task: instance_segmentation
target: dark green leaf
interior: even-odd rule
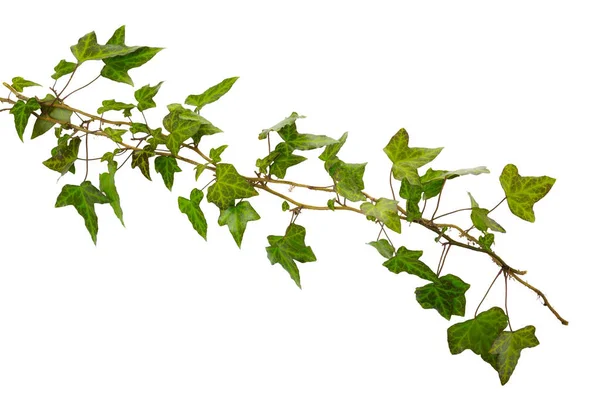
[[[324,135],[301,134],[297,132],[295,121],[291,123],[286,125],[277,131],[280,136],[291,149],[296,150],[309,150],[318,148],[337,143],[339,141]]]
[[[161,81],[155,86],[146,85],[134,92],[134,96],[138,103],[137,107],[139,111],[144,111],[144,110],[156,107],[156,104],[153,99],[158,92],[163,82]]]
[[[241,201],[236,206],[221,210],[218,222],[220,226],[228,225],[229,230],[239,248],[241,248],[242,239],[248,222],[258,220],[261,218],[248,201]]]
[[[188,139],[198,132],[198,131],[203,124],[210,124],[207,120],[190,110],[185,108],[179,104],[172,104],[168,106],[170,111],[163,119],[163,126],[171,133],[167,137],[166,147],[175,155],[177,155],[182,144]]]
[[[210,160],[211,158],[214,164],[219,163],[221,160],[221,155],[228,146],[229,145],[222,145],[221,147],[215,148],[210,149],[209,156]]]
[[[507,327],[508,321],[507,317],[502,309],[498,307],[494,307],[481,313],[473,319],[458,323],[448,328],[448,343],[451,354],[458,354],[468,349],[481,356],[483,360],[487,362],[496,369],[498,356],[490,353],[492,345],[499,336],[502,331]]]
[[[132,86],[134,85],[132,80],[128,73],[130,69],[138,68],[153,58],[163,48],[147,47],[143,46],[128,54],[105,59],[104,58],[105,65],[101,71],[101,76],[114,81],[128,84]]]
[[[150,165],[149,158],[154,156],[154,152],[147,148],[147,146],[142,150],[134,151],[132,157],[132,162],[131,166],[134,168],[138,167],[143,175],[149,180],[151,180],[150,169]]]
[[[21,77],[14,77],[12,80],[12,84],[11,86],[18,92],[22,92],[25,87],[40,86],[42,86],[41,85],[31,81],[25,79]]]
[[[540,200],[549,192],[556,180],[548,176],[534,177],[520,176],[516,165],[508,164],[504,168],[500,177],[500,182],[507,198],[509,208],[513,214],[527,221],[532,222],[536,221],[533,209],[533,205]]]
[[[136,107],[134,104],[120,102],[113,100],[104,100],[102,103],[102,107],[98,108],[97,113],[102,114],[108,111],[123,111],[124,116],[129,117],[132,115],[131,110]],[[137,123],[139,125],[146,125]]]
[[[513,332],[502,332],[497,338],[491,346],[490,353],[497,355],[497,368],[500,379],[502,385],[506,384],[510,378],[518,362],[522,350],[526,348],[532,348],[538,346],[539,342],[535,335],[535,327],[530,325]]]
[[[306,117],[298,114],[299,113],[293,112],[291,115],[268,129],[264,129],[259,135],[259,139],[264,140],[262,139],[266,139],[268,134],[272,131],[276,131],[276,132],[290,124],[294,123],[297,119],[304,118]]]
[[[180,211],[188,216],[188,218],[194,229],[206,240],[207,236],[207,222],[203,213],[199,205],[204,196],[203,192],[198,189],[194,188],[191,192],[189,200],[180,196],[178,199],[178,203]]]
[[[54,68],[55,73],[50,77],[56,80],[65,75],[71,74],[76,69],[77,65],[78,64],[71,62],[67,62],[67,61],[63,59]]]
[[[348,136],[348,132],[346,132],[339,138],[337,143],[331,144],[326,146],[324,151],[318,158],[325,162],[325,170],[329,170],[327,163],[329,161],[337,158],[337,154],[345,143]]]
[[[164,156],[160,156],[155,158],[155,168],[157,172],[161,174],[166,187],[171,191],[174,181],[174,174],[182,171],[178,165],[177,160],[173,157]]]
[[[15,126],[18,135],[21,141],[23,141],[23,135],[28,122],[29,118],[33,111],[40,109],[40,105],[35,98],[29,98],[26,103],[22,100],[19,100],[15,103],[9,113],[14,115]]]
[[[392,258],[394,255],[395,251],[394,247],[390,244],[388,240],[384,239],[380,239],[377,241],[373,241],[366,244],[368,244],[372,246],[384,257],[388,259]]]
[[[423,193],[423,199],[430,199],[435,197],[440,194],[445,182],[445,181],[442,177],[440,180],[440,176],[444,175],[448,171],[434,170],[433,171],[430,167],[423,176],[420,177]]]
[[[284,212],[289,210],[290,208],[290,206],[288,202],[287,201],[283,201],[282,206],[282,211],[284,211]]]
[[[407,200],[406,202],[407,220],[411,222],[420,218],[421,218],[422,214],[419,205],[422,195],[423,191],[423,187],[420,185],[412,185],[405,177],[402,181],[400,191],[400,197]]]
[[[77,211],[84,219],[85,225],[91,236],[94,243],[96,245],[98,228],[98,222],[94,204],[103,204],[110,203],[110,200],[88,181],[84,181],[80,186],[66,184],[63,188],[56,201],[55,207],[62,207],[70,205],[74,206]]]
[[[115,214],[121,222],[124,227],[123,212],[121,208],[120,202],[120,198],[116,188],[115,181],[115,174],[117,170],[117,162],[110,160],[108,163],[108,172],[100,174],[99,181],[100,183],[99,188],[106,196],[110,200],[110,204]]]
[[[362,203],[360,207],[367,217],[373,217],[385,224],[389,228],[397,233],[401,233],[400,216],[398,215],[397,204],[399,202],[384,198],[381,198],[377,200],[375,205],[369,202]]]
[[[490,211],[484,208],[480,208],[478,204],[470,193],[468,193],[471,201],[471,219],[475,227],[482,232],[486,233],[488,229],[495,231],[504,233],[506,232],[503,227],[499,225],[496,221],[489,217],[488,215]]]
[[[68,172],[76,161],[78,156],[79,148],[81,141],[79,137],[73,137],[67,144],[67,140],[59,140],[58,146],[51,150],[52,157],[42,163],[51,170],[59,172],[61,176]],[[69,139],[69,135],[64,135],[65,139]]]
[[[453,275],[448,274],[431,283],[421,287],[417,288],[415,292],[417,301],[425,309],[429,309],[433,308],[437,310],[441,316],[450,321],[451,315],[464,316],[466,304],[465,292],[469,289],[470,285],[464,282],[459,278]]]
[[[100,60],[130,53],[138,49],[140,47],[128,47],[121,44],[114,44],[100,45],[98,44],[95,32],[91,32],[80,38],[76,45],[71,46],[71,51],[80,64],[89,60]]]
[[[235,82],[237,81],[238,77],[233,77],[225,79],[217,85],[211,87],[201,94],[199,95],[191,95],[186,98],[185,104],[197,107],[195,110],[197,112],[204,106],[208,104],[216,101],[229,91]]]
[[[313,252],[310,246],[306,246],[305,241],[306,230],[302,226],[294,224],[290,224],[286,231],[284,236],[277,236],[273,235],[267,236],[270,246],[266,248],[268,257],[272,265],[279,263],[286,270],[297,285],[301,288],[299,271],[295,261],[303,263],[316,261],[316,257]]]
[[[240,199],[252,197],[259,194],[246,179],[239,174],[233,165],[229,164],[218,164],[216,167],[216,182],[208,188],[207,196],[207,200],[214,204],[222,210],[227,209],[233,206],[236,199]]]
[[[437,157],[443,148],[437,148],[433,149],[425,148],[408,148],[409,137],[404,127],[392,137],[388,145],[383,149],[393,163],[393,172],[394,178],[400,181],[405,178],[412,184],[417,186],[421,184],[417,170],[419,168],[430,162]]]
[[[383,265],[388,268],[392,272],[398,274],[401,272],[406,272],[417,276],[423,279],[432,281],[433,282],[438,279],[435,273],[425,264],[419,260],[423,253],[422,251],[415,251],[406,249],[403,245],[397,251],[395,256],[386,261]]]

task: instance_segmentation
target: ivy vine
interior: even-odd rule
[[[203,107],[218,100],[234,86],[237,77],[228,78],[198,94],[191,94],[181,103],[169,104],[160,127],[149,126],[145,113],[156,107],[155,99],[163,82],[148,83],[133,92],[133,100],[104,99],[95,112],[85,112],[65,102],[70,96],[102,78],[136,87],[128,72],[149,62],[163,48],[125,45],[125,29],[122,25],[105,44],[99,44],[95,32],[88,33],[70,47],[74,60],[59,60],[51,77],[54,81],[46,96],[25,96],[24,90],[42,85],[19,76],[4,84],[9,93],[0,99],[8,107],[0,109],[13,115],[17,136],[23,141],[30,119],[34,117],[31,139],[38,138],[53,129],[57,142],[44,165],[62,176],[84,169],[81,183],[64,185],[55,203],[56,207],[72,206],[81,216],[93,241],[97,243],[98,227],[96,205],[109,204],[122,224],[124,220],[115,178],[120,168],[128,163],[150,181],[153,169],[160,175],[167,189],[172,189],[176,173],[181,173],[180,162],[194,165],[196,179],[208,176],[208,183],[177,199],[179,209],[202,238],[207,239],[208,224],[202,209],[210,202],[219,209],[218,226],[227,226],[237,246],[241,247],[248,224],[262,219],[251,204],[259,194],[266,193],[282,199],[282,211],[290,213],[290,221],[285,231],[267,237],[266,255],[271,264],[280,264],[299,288],[301,281],[298,264],[317,261],[305,228],[296,222],[301,213],[311,211],[359,213],[379,227],[379,235],[369,243],[384,259],[382,265],[391,272],[413,274],[427,282],[415,290],[416,300],[425,309],[433,309],[446,319],[465,316],[466,298],[470,285],[454,274],[442,274],[450,248],[457,247],[477,252],[491,259],[498,272],[488,291],[501,276],[505,279],[505,304],[479,312],[483,298],[472,317],[449,327],[447,333],[449,350],[454,355],[470,349],[498,372],[501,384],[507,383],[516,366],[522,350],[539,345],[533,325],[512,329],[508,312],[508,281],[513,281],[535,292],[556,318],[564,325],[568,324],[540,290],[523,279],[526,272],[512,267],[494,251],[495,235],[506,231],[490,214],[505,203],[514,215],[528,222],[535,222],[534,205],[550,191],[556,179],[546,176],[522,176],[515,165],[506,164],[498,179],[506,196],[490,209],[482,207],[469,192],[470,206],[438,215],[443,192],[451,180],[467,175],[488,174],[489,170],[482,166],[457,170],[422,169],[439,155],[443,148],[409,147],[409,135],[404,128],[395,133],[383,150],[390,162],[388,197],[374,196],[365,191],[364,174],[367,163],[348,163],[337,157],[348,137],[347,132],[339,138],[298,132],[297,122],[305,117],[295,112],[257,135],[265,144],[266,154],[256,160],[254,175],[245,177],[233,164],[221,161],[227,144],[207,150],[201,146],[202,137],[221,133],[220,129],[201,115]],[[432,233],[432,238],[442,246],[440,260],[435,271],[421,260],[423,251],[394,246],[390,235],[402,233],[402,227],[407,222],[421,226]],[[319,186],[286,180],[287,170],[308,160],[301,152],[322,148],[319,158],[331,180],[331,186]],[[331,194],[327,203],[304,203],[281,191],[279,187],[292,187]],[[103,63],[98,76],[82,87],[71,89],[72,78],[89,60]],[[91,157],[89,136],[100,136],[114,144],[114,150],[96,158]],[[458,212],[470,212],[472,226],[467,228],[441,221]],[[92,162],[106,163],[106,170],[95,179],[88,174]]]

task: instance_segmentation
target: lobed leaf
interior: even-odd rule
[[[40,109],[40,105],[35,98],[30,98],[26,102],[22,100],[18,100],[13,106],[10,111],[14,116],[15,127],[18,135],[21,141],[23,141],[23,135],[28,122],[29,118],[34,111]]]
[[[24,88],[26,87],[41,86],[41,85],[31,81],[25,79],[21,77],[14,77],[12,80],[12,84],[11,86],[18,92],[23,92]]]
[[[438,280],[436,275],[426,264],[419,260],[423,253],[423,251],[408,250],[405,246],[401,246],[393,257],[382,264],[392,272],[398,274],[401,272],[406,272],[410,274],[415,275],[423,279],[434,282]]]
[[[290,275],[299,288],[301,287],[299,270],[295,261],[303,263],[316,261],[316,257],[313,252],[310,246],[306,246],[305,241],[306,231],[304,227],[294,224],[290,224],[286,231],[284,236],[278,236],[272,235],[268,236],[269,247],[266,247],[268,257],[272,265],[279,263]]]
[[[496,368],[498,372],[502,386],[506,384],[510,378],[518,362],[522,350],[526,348],[533,348],[540,344],[535,334],[535,327],[530,325],[513,332],[502,332],[495,340],[490,349],[491,354],[497,355],[497,363]]]
[[[201,94],[197,95],[190,95],[185,99],[185,104],[190,105],[196,107],[195,112],[199,112],[205,105],[215,102],[228,92],[239,77],[231,77],[224,80],[216,85],[212,86]]]
[[[220,163],[216,167],[216,182],[208,188],[207,197],[207,201],[213,203],[221,210],[231,208],[234,204],[236,199],[240,199],[252,197],[259,194],[250,183],[243,177],[239,174],[233,165]]]
[[[131,110],[137,106],[130,103],[125,103],[116,101],[113,99],[111,100],[106,100],[102,101],[102,106],[97,109],[97,114],[102,114],[108,111],[123,111],[124,117],[128,117],[132,116]],[[146,125],[137,123],[139,125]]]
[[[510,211],[515,215],[527,221],[532,222],[536,221],[533,209],[533,205],[544,197],[550,190],[555,183],[556,179],[547,176],[535,177],[520,176],[517,167],[512,164],[508,164],[504,168],[500,177],[500,183],[506,195]]]
[[[451,315],[462,316],[465,314],[466,300],[465,293],[470,287],[470,285],[462,281],[459,277],[449,274],[443,276],[431,283],[416,289],[415,292],[416,298],[420,305],[425,309],[436,309],[440,315],[450,321]]]
[[[51,79],[52,78],[56,80],[65,75],[67,75],[73,73],[77,67],[77,64],[72,62],[67,62],[67,61],[63,59],[54,68],[55,73],[51,75]]]
[[[112,44],[102,45],[98,44],[95,32],[90,32],[79,39],[76,45],[71,46],[71,51],[77,60],[79,64],[91,60],[99,60],[131,53],[138,49],[140,47],[128,47],[121,44]]]
[[[137,107],[140,112],[148,109],[156,107],[156,103],[154,102],[154,98],[157,94],[163,82],[162,81],[154,86],[146,85],[134,92],[134,96],[138,103]]]
[[[504,228],[494,220],[488,216],[490,211],[484,208],[480,208],[478,204],[470,193],[468,193],[471,201],[471,219],[475,227],[482,232],[486,233],[488,229],[495,231],[504,233],[506,232]]]
[[[248,201],[242,201],[233,207],[221,210],[218,222],[220,226],[228,225],[229,230],[239,248],[241,248],[241,244],[247,223],[251,221],[255,221],[260,219],[259,214],[254,209]]]
[[[388,259],[392,258],[394,256],[395,250],[393,246],[391,245],[387,239],[379,239],[378,241],[374,241],[367,243],[369,245],[373,247],[384,257]]]
[[[114,212],[117,217],[121,222],[124,227],[123,212],[120,203],[120,197],[116,188],[115,181],[115,176],[117,169],[117,165],[118,165],[116,161],[110,160],[108,163],[108,172],[100,174],[99,181],[100,182],[99,187],[100,191],[102,191],[109,200],[112,208]]]
[[[63,135],[64,139],[60,138],[57,147],[53,148],[51,152],[52,157],[42,163],[50,169],[58,172],[62,175],[66,174],[72,167],[77,160],[81,139],[78,137],[73,137],[68,143],[69,135]]]
[[[379,198],[375,204],[368,202],[361,203],[360,209],[364,212],[367,217],[372,217],[381,222],[386,226],[397,233],[401,233],[401,229],[400,218],[397,207],[398,202],[396,201],[384,198]]]
[[[204,196],[203,192],[201,190],[194,188],[190,194],[190,200],[183,197],[178,197],[178,205],[181,212],[186,214],[191,224],[198,234],[206,240],[207,238],[207,222],[203,213],[199,205]]]
[[[174,174],[182,171],[178,165],[177,161],[174,157],[164,156],[159,156],[155,158],[155,168],[156,172],[161,174],[166,187],[171,191],[174,181]]]

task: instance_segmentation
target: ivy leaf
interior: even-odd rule
[[[407,220],[411,222],[420,218],[421,218],[422,214],[419,205],[422,196],[423,190],[423,186],[419,185],[413,185],[407,180],[409,179],[403,178],[401,184],[400,193],[400,197],[407,200],[406,202]]]
[[[122,135],[126,133],[128,131],[124,129],[114,129],[109,127],[105,127],[104,131],[108,136],[110,139],[117,143],[122,143]]]
[[[290,206],[288,202],[284,200],[282,203],[282,211],[284,211],[284,212],[289,210],[290,208]]]
[[[437,310],[441,316],[450,321],[451,315],[464,316],[466,304],[465,292],[470,288],[470,285],[464,282],[459,278],[453,275],[448,274],[431,283],[424,286],[420,287],[415,290],[416,298],[420,305],[425,309],[429,309],[433,308]]]
[[[142,133],[151,134],[151,132],[148,126],[144,123],[139,123],[133,122],[130,128],[130,132],[134,134],[137,133]]]
[[[23,135],[28,122],[29,118],[33,111],[40,109],[40,105],[35,98],[29,98],[26,103],[22,100],[18,100],[13,106],[9,113],[14,115],[15,126],[18,136],[23,143]]]
[[[95,32],[90,32],[79,39],[76,45],[71,46],[71,51],[79,63],[80,64],[86,61],[93,60],[100,60],[130,53],[138,49],[140,47],[129,47],[122,45],[112,44],[102,45],[98,44]]]
[[[202,107],[206,105],[216,101],[229,91],[233,85],[239,77],[232,77],[223,80],[223,81],[216,85],[211,87],[201,94],[197,95],[190,95],[185,99],[185,104],[190,105],[196,107],[195,112],[199,112]]]
[[[382,222],[386,226],[397,233],[401,233],[400,217],[398,214],[397,206],[398,202],[385,198],[381,198],[377,200],[375,205],[369,202],[362,203],[360,207],[367,217],[372,217]]]
[[[363,177],[367,163],[355,164],[346,163],[334,157],[335,161],[330,158],[326,164],[330,164],[330,167],[328,171],[334,182],[334,188],[337,193],[351,201],[362,201],[366,199],[362,191],[364,188],[364,184]]]
[[[441,193],[445,181],[441,176],[448,172],[447,171],[437,170],[433,170],[429,168],[424,175],[420,177],[423,193],[423,198],[427,200],[433,198],[437,196]]]
[[[134,104],[128,103],[119,102],[114,100],[106,100],[102,101],[102,107],[98,108],[97,113],[102,114],[108,111],[123,111],[124,117],[128,117],[132,116],[131,110],[136,107]],[[137,123],[139,125],[146,125]]]
[[[195,168],[195,180],[197,181],[200,176],[207,166],[207,164],[198,164]]]
[[[144,46],[128,54],[105,59],[103,60],[106,65],[101,69],[101,76],[114,81],[128,84],[132,86],[134,85],[132,80],[128,73],[130,69],[138,68],[150,60],[159,52],[164,48],[148,47]]]
[[[479,237],[478,242],[484,250],[491,251],[491,247],[494,242],[495,237],[494,234],[489,233],[485,233],[485,234]]]
[[[67,141],[70,135],[65,135],[63,140],[59,139],[58,146],[52,149],[51,153],[52,157],[42,163],[51,170],[59,172],[61,176],[68,172],[76,161],[78,155],[81,139],[77,137],[72,138],[67,144]]]
[[[487,232],[488,228],[494,231],[505,233],[506,232],[503,227],[499,225],[496,221],[489,217],[488,215],[490,211],[483,208],[479,208],[478,204],[471,194],[472,193],[468,193],[471,201],[471,219],[475,227],[482,232]]]
[[[153,99],[157,94],[163,82],[161,81],[155,86],[146,85],[134,92],[134,96],[138,103],[137,107],[140,112],[157,106]]]
[[[23,92],[24,87],[42,86],[41,85],[31,81],[25,79],[21,77],[14,77],[12,80],[12,84],[11,86],[18,92]]]
[[[182,171],[178,165],[177,160],[173,157],[164,156],[160,156],[155,159],[155,166],[156,172],[161,174],[166,187],[171,191],[174,181],[174,174]]]
[[[166,147],[175,155],[177,155],[182,144],[188,139],[198,132],[202,124],[210,124],[207,120],[190,110],[185,108],[179,104],[172,104],[168,106],[170,111],[163,119],[163,126],[171,133],[167,137]]]
[[[152,180],[150,174],[150,165],[149,158],[155,155],[153,151],[151,151],[147,146],[142,150],[134,151],[132,157],[132,165],[131,163],[132,168],[138,167],[143,175],[149,180]]]
[[[189,200],[180,196],[178,199],[178,203],[180,211],[188,216],[188,218],[194,229],[206,240],[207,238],[207,222],[203,213],[199,205],[204,196],[203,192],[200,190],[195,188],[191,191]]]
[[[434,282],[438,280],[436,275],[426,264],[419,260],[423,253],[423,251],[408,250],[403,246],[401,246],[394,256],[382,264],[392,272],[398,274],[401,272],[406,272],[417,276],[423,279]]]
[[[284,236],[279,236],[271,235],[267,237],[270,246],[266,248],[268,257],[272,265],[279,263],[290,275],[299,288],[301,287],[299,271],[295,261],[303,263],[316,261],[316,257],[313,252],[310,246],[306,246],[305,241],[306,231],[304,227],[294,224],[290,224],[286,231]]]
[[[286,125],[277,131],[280,136],[291,149],[296,150],[310,150],[337,143],[339,141],[324,135],[302,134],[297,132],[295,121],[287,125]]]
[[[248,222],[259,220],[260,218],[259,214],[256,212],[248,201],[241,201],[236,206],[221,210],[218,222],[220,226],[228,225],[231,234],[239,248],[241,248],[242,239]]]
[[[507,317],[502,309],[498,307],[494,307],[479,314],[473,319],[458,323],[448,328],[448,343],[451,354],[458,354],[468,349],[481,356],[483,360],[487,362],[496,369],[498,356],[495,354],[490,353],[493,344],[500,334],[506,327],[508,323]]]
[[[336,199],[329,199],[327,202],[327,206],[330,210],[335,211],[335,203]]]
[[[42,99],[40,104],[42,112],[40,117],[48,117],[58,121],[62,124],[66,124],[70,123],[70,119],[72,114],[72,110],[49,106],[54,103],[62,105],[61,101],[56,101],[54,96],[48,95],[43,99]],[[42,135],[55,126],[55,122],[50,121],[40,118],[35,121],[31,138],[34,139]]]
[[[123,25],[116,29],[111,38],[107,41],[106,45],[125,45],[125,25]]]
[[[115,181],[115,174],[117,170],[117,165],[118,165],[116,161],[110,160],[108,163],[108,172],[100,174],[99,179],[99,188],[105,195],[109,200],[112,208],[114,212],[117,217],[121,222],[124,227],[123,212],[121,208],[120,202],[120,198],[116,188]]]
[[[384,151],[393,163],[393,174],[394,178],[400,181],[405,178],[412,184],[418,186],[421,184],[417,170],[419,168],[430,162],[437,157],[443,148],[436,148],[432,149],[426,148],[408,148],[409,137],[406,130],[402,128],[393,136],[388,144],[384,149]]]
[[[266,139],[268,134],[273,131],[277,132],[283,128],[293,123],[298,119],[305,118],[305,116],[300,115],[294,111],[291,115],[268,129],[264,129],[259,135],[259,140],[263,140]]]
[[[223,131],[219,128],[215,126],[207,120],[203,118],[204,123],[200,126],[198,130],[192,137],[194,144],[197,146],[203,136],[211,135],[222,132]]]
[[[500,177],[500,182],[507,198],[509,208],[513,214],[527,221],[532,222],[536,221],[533,209],[533,205],[540,200],[549,192],[556,180],[548,176],[534,177],[520,176],[517,167],[512,164],[508,164],[504,168]]]
[[[110,203],[110,199],[108,198],[88,181],[84,181],[80,186],[68,184],[64,186],[56,201],[55,207],[74,206],[77,211],[84,219],[85,225],[91,236],[94,243],[96,245],[98,228],[98,222],[94,204],[103,204]]]
[[[220,162],[221,160],[221,155],[228,146],[229,145],[222,145],[221,147],[215,148],[210,149],[209,156],[210,160],[211,158],[215,164]]]
[[[382,256],[388,259],[392,258],[394,255],[395,251],[394,247],[390,244],[388,240],[384,239],[380,239],[377,241],[373,241],[366,244],[368,244],[375,248]]]
[[[319,157],[319,159],[325,162],[325,169],[329,171],[328,161],[333,161],[337,159],[337,155],[346,141],[348,136],[348,132],[345,132],[336,143],[331,144],[326,146],[324,151]]]
[[[77,64],[72,62],[67,62],[67,61],[63,59],[54,68],[55,73],[51,75],[51,78],[57,80],[62,76],[70,74],[74,72],[77,66]]]
[[[208,188],[207,197],[207,201],[213,203],[221,210],[230,208],[234,205],[235,199],[240,199],[252,197],[259,194],[250,183],[239,174],[233,165],[229,164],[217,164],[216,169],[216,182]]]
[[[500,379],[502,385],[506,384],[510,378],[518,362],[522,350],[526,348],[532,348],[538,346],[539,342],[535,335],[535,327],[530,325],[513,332],[502,332],[497,338],[491,346],[490,353],[497,355],[497,368]]]
[[[256,165],[259,169],[259,171],[265,174],[267,173],[267,168],[269,168],[269,173],[274,175],[281,179],[285,178],[287,171],[287,169],[306,160],[308,158],[298,155],[292,154],[294,149],[285,143],[279,143],[272,152],[262,159],[257,159]]]

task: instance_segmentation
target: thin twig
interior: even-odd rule
[[[498,278],[503,271],[503,269],[500,269],[492,282],[488,288],[482,299],[477,307],[475,311],[474,317],[477,317],[478,311],[482,304],[485,299]]]
[[[513,330],[510,319],[508,309],[508,272],[504,271],[505,291],[505,311],[507,318],[509,328],[512,333],[513,331]]]
[[[393,168],[390,169],[389,179],[389,183],[392,194],[392,197],[395,202],[396,200],[396,198],[393,185],[393,179],[392,181],[393,175]]]
[[[441,189],[440,188],[440,193],[438,194],[438,198],[435,210],[434,211],[431,218],[432,222],[435,218],[435,215],[437,212],[441,201],[442,193],[446,183],[447,179],[448,178],[444,178]]]
[[[63,102],[70,96],[78,91],[79,91],[87,87],[93,83],[102,76],[99,74],[98,76],[91,81],[85,85],[79,88],[74,90],[63,98],[62,100]]]

